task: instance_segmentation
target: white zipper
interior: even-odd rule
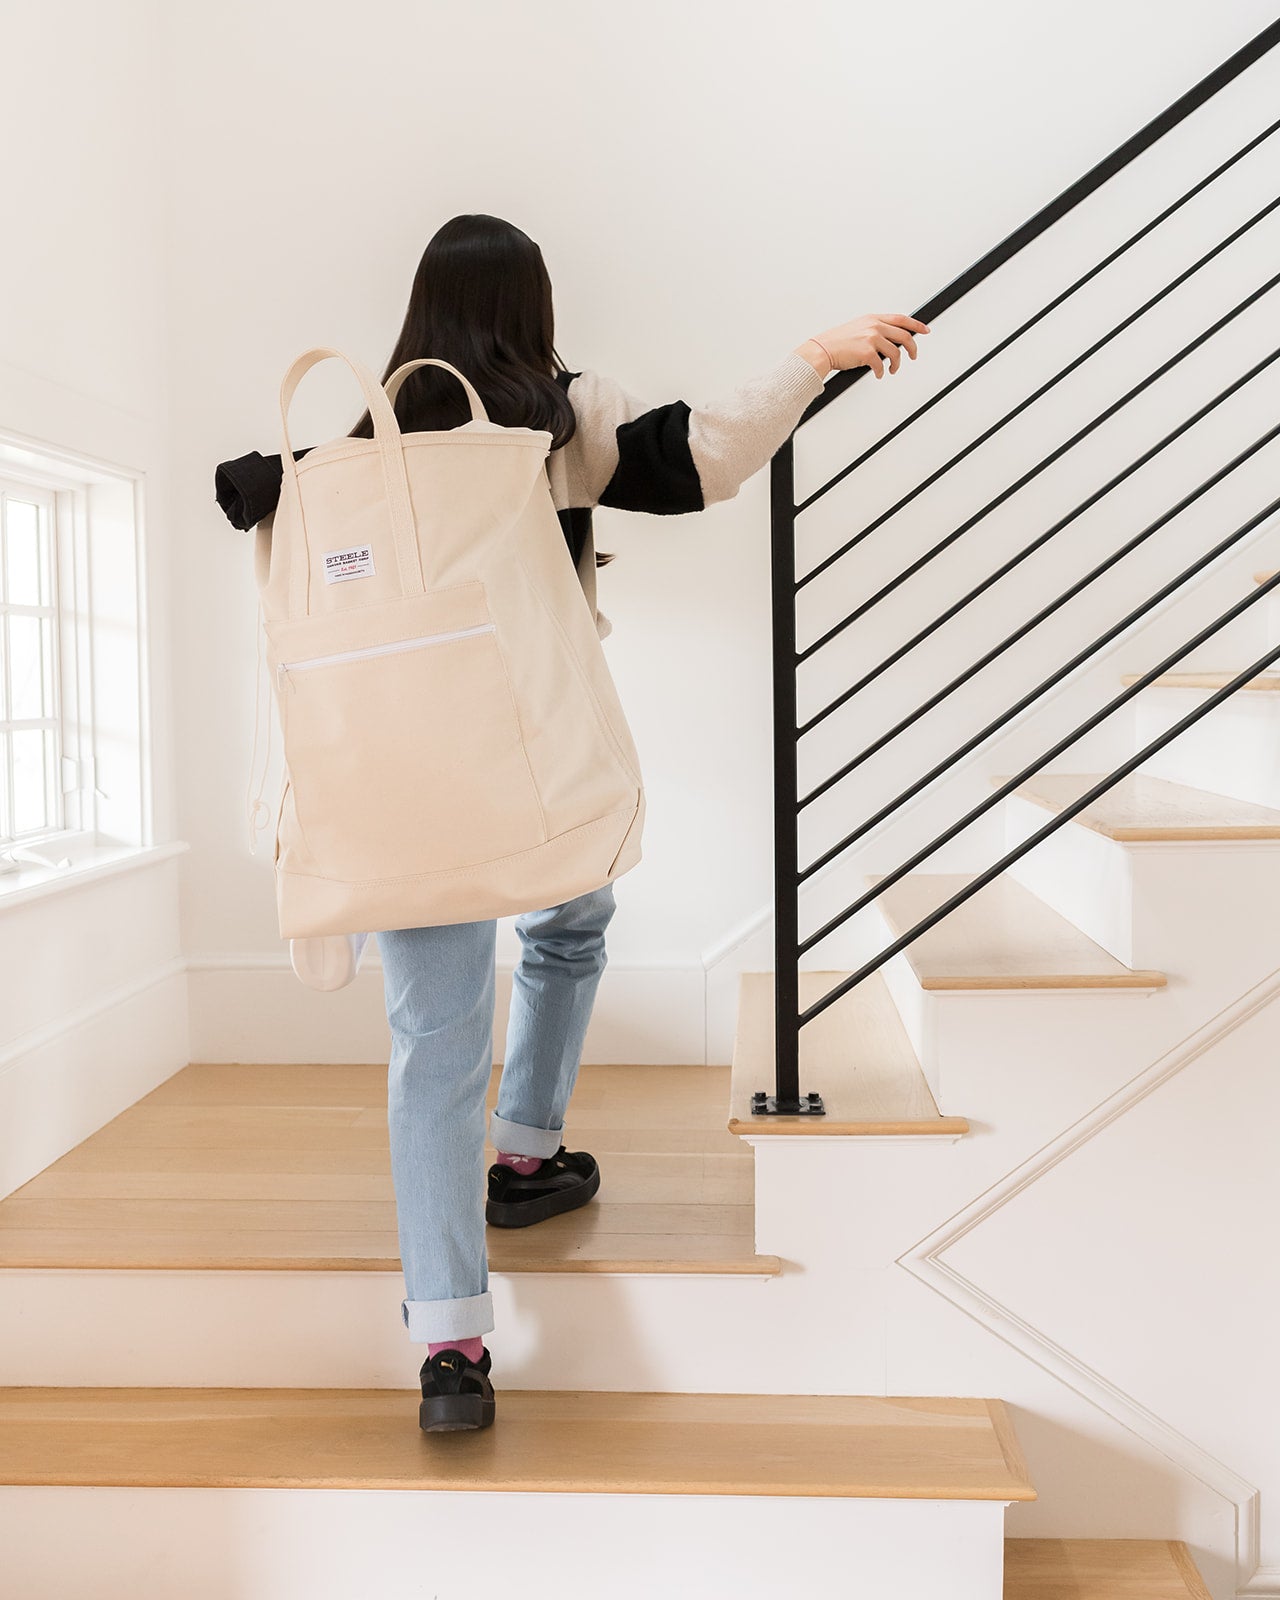
[[[464,629],[438,633],[289,662],[281,662],[277,668],[277,677],[282,682],[289,673],[339,662],[398,653],[495,631],[495,624],[490,622]]]

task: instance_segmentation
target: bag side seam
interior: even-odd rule
[[[549,839],[549,830],[540,791],[529,758],[524,728],[500,634],[495,628],[491,641],[499,659],[520,741],[521,752],[540,818],[542,837],[541,844],[545,845]],[[492,621],[492,612],[489,605],[487,592],[481,579],[486,616]]]
[[[643,788],[642,776],[633,767],[597,697],[593,686],[561,621],[547,601],[529,569],[520,556],[516,554],[515,561],[529,582],[544,610],[553,622],[600,727],[605,734],[624,772],[638,788]]]

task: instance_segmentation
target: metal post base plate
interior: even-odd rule
[[[825,1116],[825,1109],[821,1096],[814,1092],[802,1096],[797,1100],[781,1099],[763,1092],[758,1092],[752,1095],[751,1115],[804,1115]]]

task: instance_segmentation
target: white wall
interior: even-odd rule
[[[990,0],[976,11],[917,0],[880,10],[843,4],[541,5],[227,3],[208,8],[78,2],[6,9],[5,150],[35,139],[39,159],[8,164],[6,201],[24,222],[0,253],[0,325],[0,426],[146,473],[157,767],[156,839],[188,838],[179,905],[174,861],[0,911],[0,1122],[24,1140],[6,1147],[0,1193],[187,1058],[183,963],[192,961],[193,1057],[375,1058],[382,1026],[375,973],[344,998],[307,996],[280,966],[267,848],[250,858],[244,842],[256,623],[249,548],[212,503],[213,464],[248,449],[275,449],[277,383],[290,358],[313,342],[337,342],[378,365],[393,341],[417,256],[439,223],[465,209],[508,215],[542,243],[557,289],[561,353],[657,400],[709,398],[764,367],[809,333],[861,310],[911,308],[1272,16],[1261,0],[1215,8],[1116,1],[1046,9]],[[808,1382],[1007,1394],[1043,1475],[1040,1532],[1161,1535],[1177,1525],[1212,1550],[1229,1546],[1239,1506],[1192,1451],[1170,1466],[1159,1429],[1142,1435],[1139,1482],[1121,1405],[1088,1429],[1088,1373],[1256,1486],[1275,1478],[1274,1452],[1245,1411],[1274,1390],[1265,1289],[1249,1277],[1248,1216],[1265,1213],[1263,1154],[1202,1135],[1265,1107],[1267,1011],[1071,1159],[1037,1166],[1035,1189],[983,1198],[1151,1060],[1127,1033],[1075,1058],[1060,999],[1026,999],[1021,1034],[986,999],[958,1008],[974,1076],[963,1099],[977,1131],[926,1183],[916,1169],[937,1150],[773,1151],[762,1161],[761,1246],[798,1251],[782,1224],[803,1228],[822,1270],[796,1274],[805,1331],[825,1329]],[[621,557],[601,578],[609,656],[638,735],[651,796],[645,862],[620,885],[609,978],[588,1052],[596,1059],[697,1059],[702,1050],[704,959],[767,965],[770,792],[766,479],[694,521],[598,513],[598,543]],[[1256,76],[1026,259],[1025,270],[938,324],[919,367],[831,408],[801,461],[846,458],[935,382],[1205,168],[1274,103],[1274,77]],[[883,725],[920,687],[1190,484],[1223,447],[1275,418],[1275,376],[1133,490],[849,719],[842,741]],[[1109,381],[1131,380],[1272,267],[1275,224],[1156,320],[1165,340],[1119,342],[1056,399],[1038,426],[1067,430]],[[832,508],[811,539],[816,557],[997,414],[1028,370],[1015,361]],[[1268,346],[1278,328],[1269,306],[1193,362],[1093,448],[1091,484]],[[850,562],[824,603],[834,617],[976,504],[1015,455],[1003,442]],[[1236,488],[1013,665],[1019,682],[1223,530],[1274,477],[1264,462]],[[1239,221],[1276,173],[1260,160],[1092,300],[1090,329],[1196,253],[1202,223]],[[865,810],[957,727],[975,725],[1011,675],[975,691],[828,811],[831,825]],[[357,410],[352,395],[317,377],[298,399],[299,436],[346,431]],[[989,561],[1048,515],[1048,486],[990,522],[979,547]],[[919,616],[913,600],[851,639],[845,664],[871,660]],[[851,1158],[872,1227],[854,1234],[823,1202]],[[1139,1166],[1184,1253],[1126,1201],[1125,1176]],[[914,1265],[938,1295],[887,1268],[943,1218],[956,1226]],[[1237,587],[1247,556],[1178,611],[1186,630]],[[1037,367],[1078,347],[1085,320],[1069,315],[1042,330]],[[968,553],[920,587],[933,602],[980,569]],[[1066,700],[1073,707],[1142,658],[1136,643]],[[1250,1335],[1246,1359],[1219,1375],[1224,1325]],[[1030,1091],[1022,1060],[986,1048],[1002,1028],[1041,1068]],[[1135,1263],[1157,1267],[1160,1297],[1136,1301]],[[1103,1446],[1119,1490],[1102,1506],[1094,1494]],[[1088,1258],[1073,1280],[1057,1268],[1084,1239]],[[1213,1369],[1214,1386],[1183,1383],[1185,1371]],[[946,799],[977,792],[978,767]],[[1270,1523],[1259,1555],[1280,1562]],[[1189,1326],[1199,1292],[1214,1314]],[[1012,1157],[982,1123],[1021,1143]],[[1048,1360],[1064,1346],[1075,1377]]]
[[[975,12],[920,0],[888,10],[839,4],[604,7],[582,0],[461,7],[384,3],[366,16],[340,4],[241,4],[171,9],[164,143],[174,171],[172,393],[178,562],[174,617],[186,645],[178,669],[182,821],[195,849],[185,873],[183,940],[205,973],[198,987],[197,1052],[228,1048],[215,1019],[243,1002],[242,973],[255,961],[279,961],[267,848],[249,857],[242,816],[249,765],[256,611],[248,540],[228,526],[211,498],[214,463],[251,449],[279,449],[276,397],[283,368],[305,346],[331,341],[381,365],[393,343],[420,250],[448,216],[477,209],[509,217],[541,243],[556,289],[558,347],[572,367],[596,366],[653,400],[711,398],[770,364],[811,332],[866,310],[912,308],[1270,18],[1262,1],[1215,9],[1091,3],[1048,12],[1000,1]],[[620,557],[602,576],[602,604],[616,625],[606,649],[636,731],[651,796],[645,859],[621,884],[610,944],[613,968],[678,968],[634,980],[695,1015],[704,956],[767,907],[770,892],[766,473],[729,503],[677,520],[599,511],[597,543]],[[833,457],[844,460],[940,373],[959,369],[1077,257],[1086,260],[1231,135],[1209,117],[1186,142],[1085,216],[1071,246],[1043,249],[1029,278],[939,323],[917,369],[835,406]],[[971,510],[983,472],[958,475],[912,518],[847,563],[821,606],[836,616],[949,516]],[[335,374],[311,378],[295,404],[299,439],[345,432],[360,408]],[[1016,363],[922,442],[933,454],[955,447],[1024,375]],[[919,463],[901,456],[834,508],[827,548],[855,514],[901,490]],[[861,632],[852,654],[875,653],[917,615],[917,599]],[[325,1026],[375,1016],[378,994],[325,1002]],[[1070,317],[1044,332],[1036,371],[1092,323]],[[1115,305],[1160,270],[1164,240],[1110,290]],[[1109,373],[1096,365],[1052,416],[1075,415]],[[953,594],[970,556],[920,587],[919,597]],[[988,556],[1028,525],[1025,509],[983,536]],[[698,1030],[670,1041],[668,1059],[700,1053]],[[1148,346],[1136,340],[1119,365],[1140,371]],[[1162,332],[1186,326],[1193,309],[1179,301]],[[847,751],[867,717],[834,730]],[[500,928],[500,963],[515,954],[510,923]],[[989,612],[1026,604],[1016,585]],[[1200,237],[1190,223],[1174,254]]]
[[[175,824],[170,764],[170,524],[167,502],[167,335],[162,173],[155,121],[159,41],[155,0],[120,0],[107,7],[81,0],[56,0],[44,6],[3,6],[5,85],[0,101],[0,149],[5,151],[0,301],[0,431],[141,477],[146,559],[142,588],[149,611],[148,657],[153,735],[153,840],[173,841]],[[0,895],[0,1194],[30,1176],[188,1060],[185,978],[179,939],[177,862],[172,855],[43,895]]]

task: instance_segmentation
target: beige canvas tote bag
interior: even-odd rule
[[[284,744],[285,777],[277,819],[274,863],[281,938],[290,939],[472,921],[553,906],[612,881],[640,861],[645,798],[638,756],[596,631],[593,557],[588,581],[577,574],[552,501],[546,468],[551,432],[492,423],[471,381],[445,360],[427,358],[400,366],[383,388],[368,369],[333,348],[314,348],[292,363],[280,390],[283,479],[279,505],[258,530],[255,560],[268,659]],[[338,437],[294,460],[287,427],[290,402],[304,373],[329,357],[345,362],[360,383],[373,423],[373,439]],[[401,434],[393,408],[400,385],[412,369],[429,363],[449,370],[466,390],[472,418],[456,429]]]

